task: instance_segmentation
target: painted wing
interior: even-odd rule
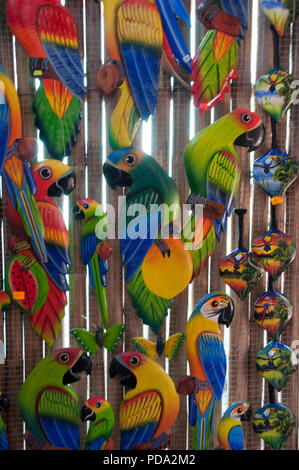
[[[2,174],[5,157],[8,144],[9,137],[10,131],[10,115],[9,106],[5,96],[4,91],[1,86],[1,80],[0,83],[0,174]]]
[[[225,151],[220,151],[214,155],[210,162],[207,172],[207,182],[206,184],[207,196],[210,200],[224,204],[227,207],[222,219],[217,219],[213,221],[215,232],[218,239],[220,240],[222,232],[226,230],[227,217],[230,216],[233,208],[233,200],[238,188],[241,174],[239,163],[232,153]]]
[[[181,0],[155,0],[162,20],[163,28],[168,43],[175,57],[188,72],[192,73],[191,62],[191,58],[189,50],[185,42],[177,22],[178,17],[190,26],[190,20],[184,4]]]
[[[117,32],[120,51],[125,68],[127,77],[137,110],[142,119],[147,120],[149,116],[154,114],[156,109],[158,97],[158,87],[160,64],[163,42],[163,32],[159,12],[156,6],[143,1],[127,0],[120,5],[117,15]]]
[[[206,376],[210,386],[214,394],[215,398],[219,401],[221,398],[226,375],[226,357],[222,339],[218,335],[211,333],[204,333],[199,336],[197,343],[198,354]]]
[[[175,333],[168,338],[165,344],[165,354],[169,359],[170,360],[174,360],[174,359],[181,347],[183,343],[185,337],[185,333]]]
[[[70,330],[70,332],[75,338],[78,343],[82,348],[92,356],[94,356],[97,351],[98,351],[99,347],[99,346],[96,340],[96,334],[93,333],[83,328],[74,328]]]
[[[7,435],[5,429],[5,425],[1,416],[0,417],[0,450],[8,450],[8,442]]]
[[[149,442],[154,434],[160,419],[162,412],[162,404],[161,399],[158,393],[154,391],[149,391],[140,395],[129,401],[125,401],[121,404],[119,421],[120,420],[121,437],[120,450],[129,450],[134,446]]]
[[[228,442],[231,450],[243,450],[243,431],[241,426],[237,425],[233,427],[232,427],[228,435]]]
[[[79,447],[79,434],[80,412],[80,407],[78,403],[72,395],[58,388],[52,387],[47,387],[41,394],[37,406],[37,410],[39,422],[45,436],[53,446],[67,448],[71,450],[77,450]]]
[[[38,9],[36,17],[36,25],[40,39],[48,58],[57,75],[64,85],[69,89],[72,94],[82,101],[85,90],[84,81],[84,74],[78,48],[78,42],[76,25],[74,20],[67,8],[53,5],[44,5]]]

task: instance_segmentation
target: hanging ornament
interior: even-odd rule
[[[283,118],[286,112],[295,101],[298,96],[298,83],[291,74],[278,66],[260,77],[255,84],[255,97],[260,105],[276,122],[280,122]]]
[[[281,391],[295,372],[298,364],[293,361],[292,349],[284,343],[277,341],[271,341],[267,346],[263,348],[257,353],[256,362],[256,367],[261,376],[267,380],[277,391]]]
[[[243,219],[246,209],[235,209],[234,212],[238,215],[239,221],[239,237],[238,248],[225,257],[220,263],[219,267],[221,279],[238,295],[241,300],[244,300],[250,292],[263,276],[263,270],[260,266],[259,258],[255,254],[248,252],[243,243]]]
[[[298,162],[287,154],[278,149],[272,149],[262,156],[255,160],[253,168],[253,176],[255,180],[266,192],[271,198],[271,203],[275,205],[283,202],[285,192],[298,176],[299,168]]]
[[[290,18],[290,13],[289,4],[293,1],[283,0],[261,0],[261,6],[264,12],[271,22],[277,32],[282,37],[288,26]]]
[[[268,403],[256,412],[253,417],[253,424],[254,430],[258,435],[262,439],[275,450],[280,450],[295,427],[295,418],[291,410],[286,406],[276,402]]]
[[[259,326],[268,332],[272,338],[278,338],[290,320],[293,314],[293,308],[292,304],[286,296],[274,289],[273,289],[266,292],[256,300],[254,308],[254,317]]]

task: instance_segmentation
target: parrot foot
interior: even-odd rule
[[[25,273],[28,273],[29,270],[33,265],[36,261],[36,260],[32,258],[26,257],[22,263],[21,266],[21,271],[25,271]]]
[[[204,381],[201,381],[194,377],[190,376],[185,376],[181,378],[177,387],[177,390],[179,394],[188,395],[196,394],[199,390],[207,390],[210,388],[208,382]]]
[[[160,433],[162,434],[153,439],[149,442],[144,443],[134,446],[132,446],[131,450],[163,450],[170,447],[170,445],[172,441],[172,434]]]
[[[220,31],[227,34],[236,37],[240,34],[241,20],[237,17],[229,14],[220,9],[214,1],[210,0],[205,0],[200,2],[197,8],[197,15],[200,21],[209,29],[215,29],[216,31]]]
[[[33,78],[40,78],[59,80],[59,78],[55,72],[48,59],[46,58],[44,58],[34,57],[30,59],[30,72]]]
[[[38,152],[38,145],[36,139],[32,137],[24,137],[16,140],[14,142],[8,149],[6,153],[5,160],[9,160],[13,156],[27,161],[28,163],[32,159],[36,157]]]
[[[96,249],[98,254],[101,259],[106,260],[111,257],[112,252],[112,248],[108,241],[106,240],[105,239],[102,243],[98,244]]]
[[[100,92],[105,95],[109,95],[115,91],[123,82],[124,78],[124,73],[122,65],[116,60],[112,60],[112,61],[99,67],[96,73],[96,85]]]
[[[113,438],[110,439],[109,438],[105,445],[103,449],[104,450],[114,450],[115,443]]]
[[[165,258],[166,253],[169,258],[170,256],[170,250],[167,244],[164,240],[160,239],[155,240],[156,247],[158,247],[162,254],[163,258]]]
[[[226,207],[225,205],[208,199],[203,197],[198,194],[190,194],[188,198],[187,199],[186,204],[190,204],[191,206],[192,211],[194,211],[196,205],[202,205],[203,207],[203,216],[204,216],[211,219],[221,219],[225,213]]]
[[[29,450],[70,450],[66,448],[57,447],[53,446],[46,441],[42,439],[28,431],[27,430],[24,437],[26,444],[26,448]]]

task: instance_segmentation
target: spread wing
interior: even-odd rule
[[[121,406],[120,411],[120,419],[121,439],[120,450],[128,450],[137,445],[149,442],[151,439],[158,425],[162,412],[162,404],[161,399],[157,392],[153,391],[149,391],[140,395],[129,401],[124,401]]]
[[[221,398],[226,375],[226,356],[222,340],[218,335],[206,332],[199,336],[197,343],[198,354],[206,376],[210,386],[213,391],[215,398],[219,401]]]
[[[79,433],[80,411],[80,406],[73,396],[65,391],[54,387],[48,387],[41,393],[37,407],[38,416],[42,430],[49,442],[54,446],[67,448],[71,450],[77,450],[79,447]]]
[[[120,51],[135,104],[141,118],[145,120],[151,115],[155,113],[158,96],[158,87],[160,64],[163,41],[163,33],[161,20],[157,7],[144,1],[127,0],[121,4],[118,10],[117,19],[117,32]]]
[[[74,20],[67,8],[53,5],[44,5],[38,9],[36,17],[36,23],[39,36],[48,58],[57,75],[63,84],[69,89],[72,94],[82,101],[85,90],[84,81],[84,74],[78,48],[78,42],[76,25]]]
[[[213,222],[217,238],[220,239],[221,235],[226,229],[227,216],[230,216],[233,208],[233,200],[238,188],[241,173],[239,164],[235,156],[231,152],[225,151],[220,151],[214,155],[210,162],[207,172],[207,196],[210,200],[224,204],[227,207],[222,219],[215,219]]]

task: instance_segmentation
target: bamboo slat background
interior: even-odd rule
[[[134,144],[151,153],[176,182],[183,202],[189,193],[184,171],[183,154],[186,144],[194,134],[230,110],[243,107],[256,111],[262,116],[268,131],[263,146],[252,155],[238,147],[242,171],[242,177],[235,206],[248,209],[245,218],[244,243],[249,248],[252,240],[267,230],[269,221],[269,198],[254,182],[251,176],[254,159],[271,149],[270,120],[254,100],[253,84],[258,77],[273,68],[273,52],[270,25],[256,0],[250,3],[249,27],[245,40],[241,43],[238,68],[238,79],[233,82],[230,93],[212,110],[201,117],[192,102],[189,92],[184,89],[162,69],[159,87],[159,102],[156,116],[139,128]],[[77,187],[70,197],[61,202],[70,231],[73,265],[71,270],[69,299],[62,331],[53,348],[77,344],[69,333],[69,328],[82,326],[92,330],[92,324],[99,324],[99,314],[94,291],[89,286],[87,272],[80,255],[80,222],[73,220],[71,210],[77,199],[88,196],[100,202],[117,205],[117,197],[123,193],[107,189],[102,172],[102,163],[110,152],[107,127],[112,101],[104,99],[95,88],[95,72],[98,66],[107,60],[103,40],[103,7],[92,0],[68,0],[66,4],[77,22],[81,56],[86,73],[87,93],[78,141],[67,161],[76,170]],[[241,302],[221,281],[218,270],[220,260],[237,246],[238,234],[237,219],[232,215],[227,234],[217,246],[214,255],[194,282],[176,298],[163,327],[163,334],[167,336],[184,329],[188,317],[202,296],[212,290],[225,290],[233,297],[235,304],[235,317],[230,328],[224,333],[228,364],[226,387],[222,402],[216,406],[215,429],[222,413],[229,403],[236,400],[248,400],[255,411],[268,401],[268,391],[255,368],[255,356],[267,339],[254,320],[252,311],[255,300],[268,288],[266,275],[245,301]],[[10,410],[5,416],[10,449],[24,449],[24,429],[17,405],[18,392],[26,376],[49,350],[32,330],[26,317],[15,306],[0,316],[0,340],[4,340],[6,356],[5,364],[0,366],[0,389],[10,397]],[[28,57],[11,35],[6,22],[5,1],[1,0],[0,63],[15,83],[22,109],[23,135],[38,136],[31,109],[35,85],[29,74]],[[125,288],[124,274],[119,253],[119,240],[111,240],[113,251],[108,279],[109,323],[125,322],[127,326],[123,342],[116,351],[134,349],[130,339],[135,336],[153,336],[137,316]],[[82,404],[91,395],[104,395],[109,399],[117,418],[113,435],[117,447],[119,443],[118,412],[123,392],[117,380],[110,380],[107,371],[112,356],[102,348],[93,359],[93,374],[74,385]],[[282,341],[289,345],[295,340],[299,340],[299,303],[298,288],[299,256],[275,284],[293,303],[294,315],[282,336]],[[280,65],[299,79],[299,18],[280,41]],[[299,240],[299,224],[295,206],[299,203],[299,180],[288,191],[284,204],[278,209],[278,228],[290,234],[295,240]],[[297,126],[299,119],[299,106],[293,106],[282,122],[277,125],[278,146],[296,158],[299,141]],[[173,428],[174,449],[191,449],[192,429],[189,429],[187,400],[182,397],[180,414]],[[195,0],[184,0],[192,22],[191,32],[182,25],[182,31],[193,55],[206,30],[195,17]],[[4,281],[4,266],[9,258],[8,241],[11,233],[5,214],[7,198],[4,184],[2,190],[1,256],[2,282]],[[298,421],[298,371],[279,395],[279,401],[292,409]],[[172,364],[162,357],[160,361],[177,384],[180,377],[188,372],[185,351],[183,347]],[[265,447],[248,423],[245,427],[245,448],[254,450]],[[298,449],[298,426],[284,445],[284,449]],[[81,433],[83,449],[86,429],[82,425]],[[40,144],[40,159],[48,156]],[[212,444],[217,447],[215,435]]]

